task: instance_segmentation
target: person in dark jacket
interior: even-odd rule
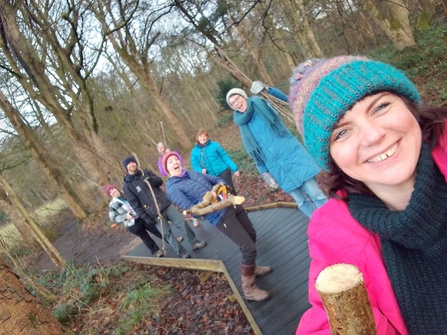
[[[204,215],[204,218],[217,228],[228,237],[240,248],[242,255],[241,266],[242,289],[247,300],[262,301],[267,299],[271,296],[268,292],[260,289],[255,286],[255,277],[272,272],[271,266],[256,266],[256,259],[257,255],[256,246],[256,232],[245,210],[242,206],[238,205],[234,207],[232,206]],[[163,167],[168,174],[169,178],[166,184],[168,197],[180,208],[184,210],[188,210],[195,205],[201,203],[205,194],[212,191],[213,186],[220,183],[225,184],[224,180],[215,176],[199,173],[195,171],[187,171],[183,168],[180,155],[178,153],[170,152],[163,155],[162,161]],[[217,194],[212,195],[217,199]]]
[[[320,189],[315,177],[319,174],[320,170],[306,150],[296,138],[288,130],[278,114],[265,100],[257,96],[248,97],[243,89],[233,88],[228,92],[226,97],[228,105],[234,109],[234,121],[239,127],[245,149],[255,162],[258,170],[267,184],[273,188],[280,186],[283,191],[291,195],[302,212],[310,218],[315,209],[320,207],[328,200]],[[287,97],[280,90],[271,87],[265,88],[261,82],[254,82],[251,89],[255,95],[264,89],[277,98],[287,101]]]
[[[187,239],[193,250],[202,248],[206,245],[206,241],[199,241],[191,227],[187,223],[185,219],[172,204],[170,200],[167,198],[166,194],[160,187],[163,183],[162,179],[149,170],[139,170],[135,157],[131,156],[123,159],[123,165],[127,171],[124,181],[123,191],[131,206],[135,211],[139,217],[148,222],[155,220],[158,229],[164,233],[166,239],[178,256],[185,258],[191,258],[190,254],[186,251],[176,239],[172,233],[167,221],[168,220],[180,229],[186,232]]]
[[[191,152],[191,163],[193,170],[197,171],[197,172],[219,177],[225,181],[232,189],[234,195],[236,192],[232,178],[232,171],[237,179],[241,174],[240,173],[237,166],[219,143],[211,140],[210,141],[208,132],[204,129],[200,129],[196,136],[196,143]]]
[[[137,216],[136,212],[131,207],[127,200],[122,197],[122,195],[116,186],[112,184],[106,184],[103,189],[106,194],[112,198],[109,204],[109,217],[111,221],[117,224],[123,224],[126,228],[126,230],[138,236],[148,248],[152,254],[158,257],[163,257],[163,253],[147,231],[162,239],[162,236],[156,227],[154,222],[148,223]]]

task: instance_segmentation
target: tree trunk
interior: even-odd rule
[[[413,33],[409,20],[409,12],[406,6],[402,0],[395,0],[391,1],[385,1],[385,3],[390,10],[392,14],[391,25],[391,29],[396,30],[395,36],[397,36],[396,47],[399,50],[416,45]]]
[[[105,171],[102,167],[103,163],[98,154],[88,143],[84,135],[76,130],[70,118],[70,113],[67,108],[61,105],[61,101],[67,102],[65,97],[61,94],[52,83],[46,73],[45,66],[40,59],[37,52],[32,47],[20,30],[16,21],[17,15],[17,9],[13,7],[7,1],[2,4],[4,6],[0,12],[0,28],[1,32],[0,47],[11,68],[11,73],[15,73],[17,79],[21,84],[29,93],[31,97],[43,104],[54,116],[58,122],[59,126],[63,129],[69,141],[72,150],[81,164],[95,182],[100,185],[104,185],[108,179]]]
[[[416,44],[413,35],[409,22],[408,17],[409,12],[408,11],[401,0],[396,0],[393,2],[385,2],[393,15],[391,20],[386,19],[382,12],[381,14],[372,0],[365,0],[363,4],[363,9],[367,12],[377,25],[386,35],[391,41],[397,50],[402,50],[406,47],[414,46]]]
[[[0,105],[13,126],[15,128],[24,144],[30,151],[32,155],[40,165],[51,180],[57,184],[60,195],[78,219],[83,219],[87,217],[86,211],[79,205],[80,200],[73,188],[73,186],[68,183],[67,178],[62,178],[62,172],[57,169],[58,165],[51,157],[45,148],[40,143],[28,125],[24,124],[18,112],[8,101],[0,90]]]
[[[261,80],[269,86],[272,86],[273,84],[272,80],[259,54],[262,48],[262,44],[257,50],[250,41],[248,37],[234,24],[229,9],[227,13],[231,26],[231,28],[236,35],[242,40],[244,48],[248,51],[252,58],[255,64],[259,74]]]
[[[42,334],[49,335],[60,335],[65,334],[65,329],[55,318],[50,311],[46,310],[42,305],[24,286],[18,278],[4,262],[0,258],[0,300],[1,304],[0,323],[0,334],[29,335],[33,334],[36,335]]]
[[[283,56],[288,67],[288,72],[295,67],[296,63],[293,58],[291,54],[287,51],[288,49],[282,37],[279,33],[275,23],[271,17],[270,13],[266,13],[264,21],[264,25],[265,25],[267,29],[271,31],[271,36],[273,44],[281,51],[281,55]],[[265,12],[267,11],[267,5],[262,2],[259,3],[260,8]]]
[[[302,26],[300,30],[300,36],[304,42],[304,46],[308,52],[310,57],[318,57],[322,58],[324,56],[316,40],[312,29],[309,24],[307,17],[303,0],[294,0],[295,3],[302,22]]]
[[[374,317],[363,279],[362,275],[357,267],[347,264],[335,264],[324,269],[318,276],[316,282],[316,288],[321,298],[327,313],[332,335],[377,335]]]
[[[190,149],[192,143],[179,121],[175,116],[172,110],[165,101],[152,76],[149,66],[150,60],[146,54],[141,54],[136,45],[134,36],[130,34],[126,25],[134,13],[132,13],[126,18],[124,12],[120,12],[121,17],[117,20],[114,18],[111,20],[118,26],[111,28],[105,18],[105,11],[108,11],[112,17],[114,16],[113,12],[108,3],[103,6],[95,9],[95,14],[103,28],[105,35],[111,43],[114,49],[118,54],[123,62],[129,67],[132,72],[139,80],[141,85],[146,92],[148,97],[152,98],[156,106],[162,113],[179,140],[184,149]],[[143,39],[148,40],[141,48],[147,52],[158,36],[158,33],[151,41],[149,37]],[[120,24],[117,23],[119,20]]]
[[[304,5],[302,0],[283,0],[284,13],[288,20],[292,31],[296,34],[296,40],[300,48],[300,50],[304,59],[312,57],[316,57],[320,58],[324,57],[324,56],[315,38],[313,31],[310,26],[308,21],[307,16]]]
[[[37,224],[32,218],[21,202],[17,194],[10,184],[6,180],[0,172],[0,183],[7,194],[10,201],[17,209],[22,216],[28,228],[34,235],[36,239],[45,251],[46,251],[50,258],[58,268],[62,268],[66,263],[62,257],[46,237]]]

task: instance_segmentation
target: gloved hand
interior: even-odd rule
[[[251,86],[250,91],[254,94],[258,94],[265,88],[265,84],[260,81],[254,81]]]
[[[280,187],[279,186],[275,180],[271,175],[269,172],[265,172],[261,175],[263,179],[266,182],[269,187],[275,190],[276,190]]]

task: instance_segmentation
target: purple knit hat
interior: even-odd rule
[[[103,192],[104,190],[105,194],[109,196],[110,194],[110,190],[114,189],[114,188],[118,190],[118,188],[114,185],[112,184],[108,184],[103,187]]]
[[[309,59],[296,67],[290,81],[289,105],[293,113],[297,128],[309,153],[320,167],[328,172],[329,166],[329,139],[333,129],[345,112],[367,95],[382,91],[391,91],[406,97],[411,101],[420,103],[420,96],[415,86],[402,72],[388,64],[356,56],[339,56],[328,59]]]

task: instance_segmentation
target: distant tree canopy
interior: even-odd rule
[[[57,198],[63,199],[78,218],[83,219],[106,200],[100,189],[107,182],[121,183],[124,171],[119,162],[133,151],[151,168],[155,167],[157,158],[156,143],[162,141],[186,155],[191,149],[197,128],[216,128],[222,115],[218,111],[227,111],[226,92],[233,87],[248,89],[254,79],[276,86],[287,92],[289,77],[294,66],[309,57],[328,57],[340,54],[370,54],[374,50],[374,57],[388,61],[390,54],[412,54],[416,57],[433,57],[415,46],[421,34],[437,34],[445,40],[445,22],[435,19],[446,15],[445,1],[421,0],[360,0],[346,1],[332,0],[200,1],[167,0],[161,1],[126,0],[95,0],[87,2],[30,0],[26,2],[5,0],[0,6],[0,91],[1,171],[20,196],[22,203],[30,210]],[[445,52],[442,45],[436,43],[431,52],[439,55]],[[409,71],[424,64],[418,60],[418,64],[399,64]]]

